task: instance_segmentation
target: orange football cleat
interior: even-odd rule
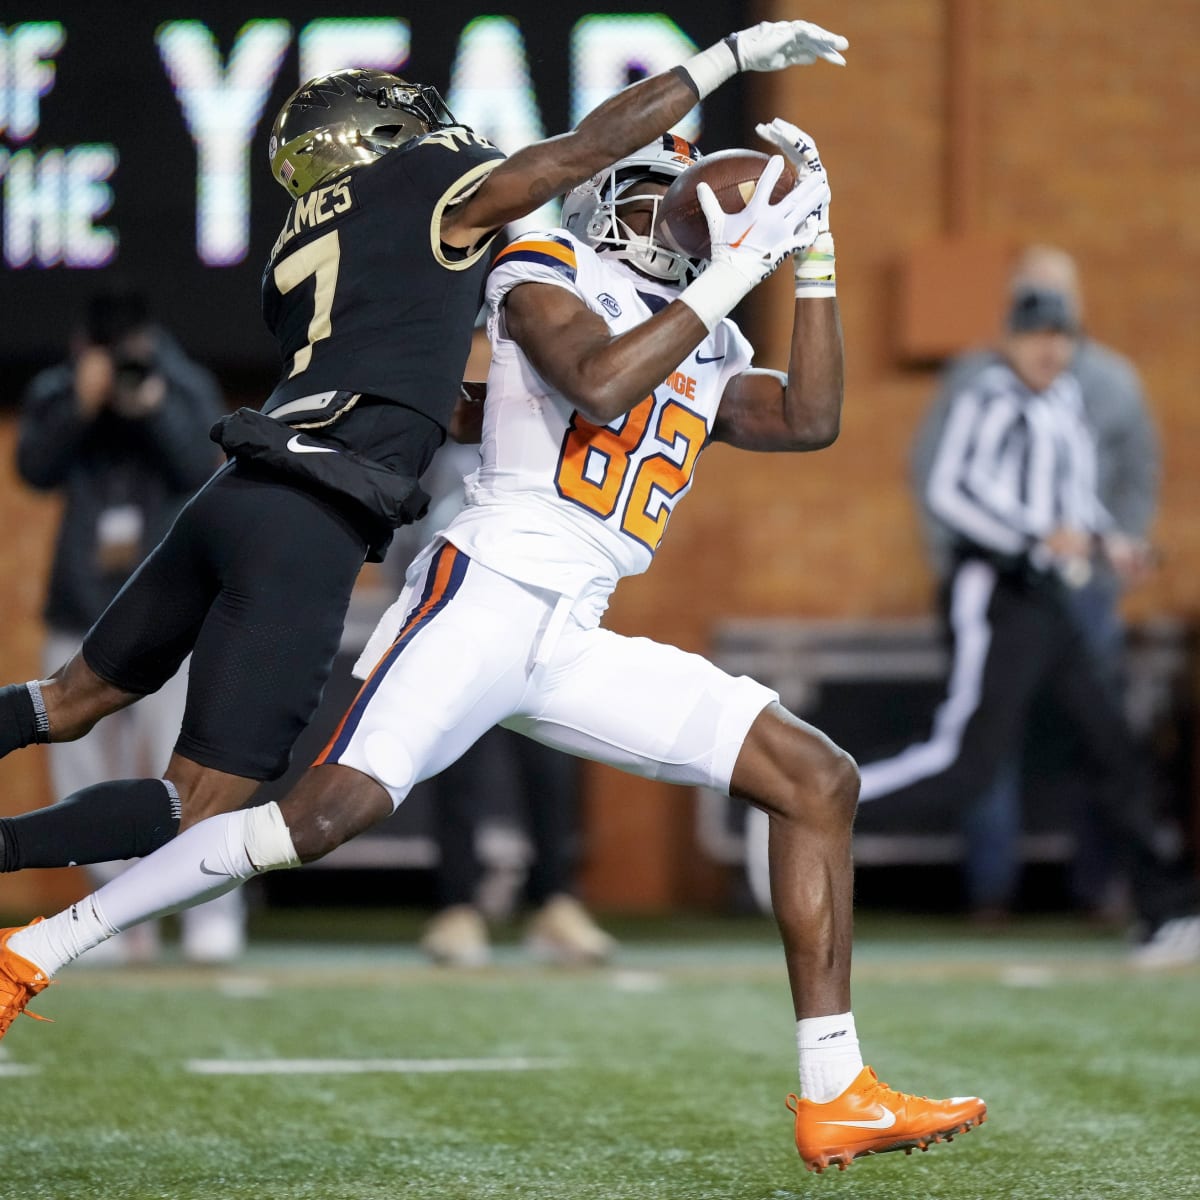
[[[8,948],[8,942],[12,935],[29,926],[24,926],[0,930],[0,1039],[6,1034],[14,1019],[23,1012],[31,998],[46,988],[51,981],[43,971],[28,960]],[[50,1020],[29,1012],[27,1015],[39,1020]],[[37,917],[30,925],[38,923],[43,918]]]
[[[798,1151],[808,1169],[820,1173],[833,1164],[844,1170],[858,1157],[898,1150],[927,1149],[931,1143],[953,1140],[954,1135],[968,1131],[986,1120],[986,1104],[976,1096],[938,1100],[897,1092],[878,1080],[873,1070],[867,1065],[843,1093],[828,1103],[816,1103],[790,1094],[787,1099],[788,1107],[795,1115],[795,1139]]]

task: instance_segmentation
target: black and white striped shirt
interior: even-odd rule
[[[1068,527],[1098,534],[1110,528],[1113,522],[1098,498],[1095,444],[1084,415],[1079,385],[1072,373],[1061,374],[1044,392],[1032,392],[1006,364],[996,363],[981,374],[953,401],[928,481],[926,500],[931,511],[954,531],[963,543],[1003,556],[1022,558],[1056,528]]]

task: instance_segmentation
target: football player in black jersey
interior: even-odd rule
[[[0,870],[142,857],[197,820],[244,806],[261,783],[283,773],[294,740],[311,718],[332,665],[353,584],[364,559],[380,555],[394,527],[418,516],[425,502],[417,481],[445,436],[460,388],[489,247],[498,230],[662,133],[738,70],[765,71],[840,57],[847,41],[804,21],[763,22],[719,42],[672,70],[632,85],[602,104],[572,132],[530,146],[508,157],[454,119],[434,88],[375,71],[347,70],[308,82],[289,99],[275,121],[269,147],[272,173],[293,200],[263,277],[263,310],[284,358],[281,378],[261,411],[239,410],[213,429],[230,458],[182,512],[176,524],[89,632],[79,653],[48,679],[0,688],[0,756],[30,743],[80,738],[101,717],[153,693],[192,654],[186,717],[164,778],[101,782],[48,809],[0,821]],[[20,988],[0,966],[0,1001],[16,1005]],[[0,1034],[20,1006],[0,1012]]]

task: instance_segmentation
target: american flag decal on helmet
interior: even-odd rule
[[[285,160],[280,168],[280,175],[286,183],[290,183],[295,171],[291,161]]]

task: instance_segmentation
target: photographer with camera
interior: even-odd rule
[[[222,458],[207,435],[226,408],[217,382],[208,370],[190,360],[175,339],[151,321],[147,300],[138,292],[123,290],[94,294],[70,343],[70,359],[36,374],[23,397],[17,458],[19,475],[34,489],[61,492],[64,504],[43,614],[47,628],[43,659],[48,674],[76,653],[84,635],[150,549],[160,541],[186,499],[207,479]],[[84,738],[50,747],[52,786],[59,799],[103,779],[156,773],[166,767],[182,715],[186,686],[186,666],[161,691],[155,705],[137,705],[111,715]],[[227,960],[239,954],[245,937],[241,904],[221,898],[214,907],[206,906],[182,926],[184,952],[197,961]],[[157,947],[153,929],[120,947],[123,958],[153,958]],[[103,864],[88,869],[96,883],[109,879],[122,864]]]

